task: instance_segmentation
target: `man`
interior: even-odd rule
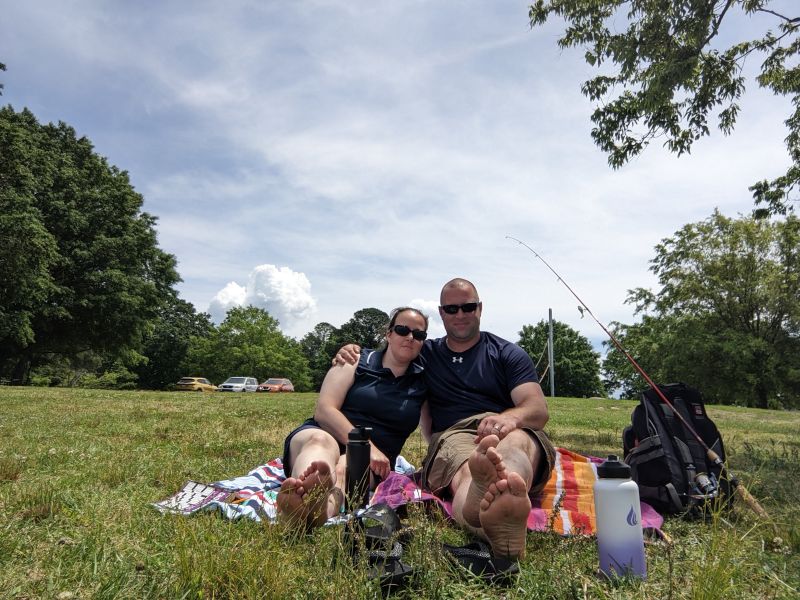
[[[531,507],[528,493],[538,491],[547,482],[556,451],[542,430],[548,419],[547,405],[531,358],[518,346],[480,329],[482,306],[475,285],[458,277],[445,284],[441,292],[439,312],[447,334],[444,338],[426,341],[420,356],[429,390],[429,412],[422,415],[422,432],[429,446],[423,467],[423,484],[435,493],[452,496],[453,519],[490,543],[495,556],[518,558],[524,555],[528,517]],[[345,346],[337,357],[340,361],[353,362],[355,346]]]

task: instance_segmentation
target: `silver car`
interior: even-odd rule
[[[218,386],[217,391],[228,392],[256,392],[258,385],[256,378],[250,377],[236,376],[228,378],[225,382]]]

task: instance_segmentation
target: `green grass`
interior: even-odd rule
[[[148,505],[177,491],[188,479],[209,482],[246,473],[253,467],[281,454],[284,435],[312,412],[316,394],[270,395],[230,395],[0,387],[0,598],[365,598],[379,595],[345,552],[342,527],[327,527],[305,537],[275,525],[228,522],[211,513],[185,517],[160,514]],[[442,560],[440,542],[463,543],[468,538],[439,515],[412,505],[407,520],[416,532],[406,551],[406,561],[416,566],[419,575],[411,587],[394,598],[791,598],[800,595],[800,413],[709,406],[709,412],[723,433],[731,468],[770,513],[772,522],[763,522],[739,503],[731,512],[700,523],[669,519],[663,528],[674,542],[648,545],[648,581],[610,585],[595,576],[597,557],[593,538],[564,538],[548,533],[530,534],[519,580],[511,589],[498,589],[459,576]],[[635,403],[625,400],[551,399],[549,433],[557,445],[595,456],[621,452],[620,434]],[[416,433],[403,449],[405,457],[418,466],[426,448]]]

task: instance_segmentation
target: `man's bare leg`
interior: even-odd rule
[[[466,487],[466,493],[456,494],[453,501],[453,512],[461,514],[464,521],[473,527],[477,528],[481,526],[479,515],[479,506],[490,484],[506,476],[505,465],[496,447],[500,441],[498,436],[491,435],[482,439],[469,459],[467,464],[469,471],[469,475],[461,486]]]
[[[518,430],[509,434],[498,444],[497,451],[502,456],[506,471],[506,476],[489,485],[479,506],[479,517],[484,537],[490,542],[494,555],[516,558],[524,554],[527,531],[527,521],[531,507],[528,491],[532,485],[534,474],[543,455],[538,444],[534,443],[526,432]]]

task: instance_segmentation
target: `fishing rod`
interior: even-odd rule
[[[658,386],[622,345],[620,341],[604,326],[587,305],[569,285],[542,256],[527,244],[513,236],[507,235],[506,238],[515,241],[526,248],[546,266],[577,300],[584,311],[590,315],[611,340],[614,345],[625,357],[628,361],[658,396],[673,412],[685,428],[697,441],[706,452],[708,459],[715,465],[719,467],[742,500],[762,518],[768,519],[768,515],[760,504],[739,481],[737,477],[728,469],[717,453],[713,451],[691,425],[669,400]]]

